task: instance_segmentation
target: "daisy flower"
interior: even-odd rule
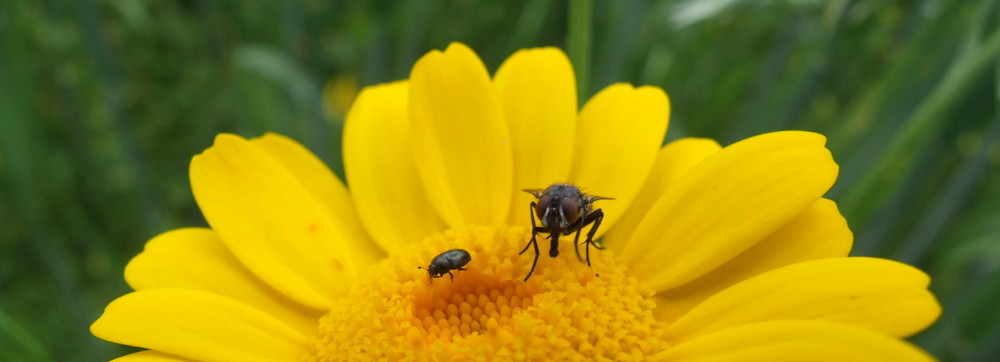
[[[363,89],[346,118],[344,138],[346,185],[299,143],[272,133],[250,140],[225,133],[190,163],[192,193],[211,228],[185,228],[158,235],[125,267],[125,279],[135,291],[112,301],[90,330],[100,339],[146,349],[118,359],[122,361],[431,360],[829,360],[932,360],[926,353],[900,339],[926,328],[941,313],[924,272],[886,259],[847,257],[853,237],[833,201],[822,198],[839,172],[821,134],[793,131],[768,133],[722,147],[710,139],[685,138],[660,147],[670,118],[668,98],[660,88],[615,83],[578,108],[572,67],[563,52],[552,48],[520,50],[507,59],[492,78],[476,54],[463,44],[452,44],[444,51],[433,51],[418,60],[408,80]],[[532,250],[519,254],[531,237],[529,204],[535,198],[521,189],[539,189],[558,182],[574,183],[590,194],[615,198],[594,202],[606,214],[597,234],[607,249],[591,251],[592,269],[574,257],[572,237],[563,237],[558,258],[542,254],[531,278],[524,282],[535,255]],[[463,271],[429,285],[427,268],[434,257],[450,249],[465,249],[472,258]]]

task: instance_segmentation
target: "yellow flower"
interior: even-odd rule
[[[408,81],[365,88],[345,120],[344,157],[348,188],[300,144],[272,133],[252,140],[221,134],[213,146],[191,161],[193,194],[211,227],[173,230],[152,239],[125,269],[126,280],[135,291],[113,301],[90,329],[99,339],[149,349],[120,358],[124,361],[204,360],[209,361],[335,360],[593,359],[732,360],[930,360],[925,353],[900,339],[928,327],[941,311],[927,287],[930,279],[917,269],[884,259],[847,257],[853,236],[833,202],[822,198],[839,172],[819,134],[789,131],[760,135],[723,148],[709,139],[681,139],[661,148],[669,114],[668,98],[659,88],[615,84],[596,94],[578,113],[571,67],[563,52],[549,48],[518,51],[491,78],[474,51],[454,43],[443,52],[433,51],[417,62]],[[529,239],[531,196],[520,189],[545,187],[556,182],[573,182],[592,194],[615,198],[595,202],[607,215],[598,231],[608,250],[591,250],[592,268],[575,259],[571,237],[562,238],[560,257],[550,258],[544,250],[533,276],[523,282],[534,257],[533,249],[518,255]],[[454,276],[427,284],[427,266],[437,254],[456,247],[468,250],[473,260]]]
[[[359,87],[358,81],[356,77],[352,75],[335,75],[324,85],[321,96],[324,112],[330,119],[336,120],[338,124],[349,109],[357,94]]]

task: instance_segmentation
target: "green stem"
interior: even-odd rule
[[[569,28],[568,37],[568,53],[574,67],[576,77],[578,97],[583,101],[589,94],[590,57],[592,37],[591,30],[592,26],[593,0],[571,0],[569,4],[569,15],[568,24]]]

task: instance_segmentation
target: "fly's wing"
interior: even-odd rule
[[[616,200],[614,199],[616,198],[593,195],[586,193],[586,189],[581,188],[580,193],[581,191],[581,198],[584,202],[585,203],[589,204],[595,201],[602,200]]]
[[[522,189],[522,191],[532,194],[536,199],[541,198],[541,197],[545,191],[545,189]]]
[[[595,201],[602,200],[615,200],[615,198],[599,196],[585,194],[584,197],[584,201],[587,203],[591,203]]]

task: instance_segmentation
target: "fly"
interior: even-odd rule
[[[559,254],[558,243],[560,235],[568,235],[575,233],[574,245],[577,257],[582,262],[579,250],[579,240],[582,229],[589,225],[593,224],[588,233],[585,241],[586,247],[586,264],[590,267],[589,249],[591,244],[598,250],[605,249],[592,240],[604,217],[602,209],[593,209],[593,201],[612,198],[589,195],[582,192],[578,186],[566,183],[556,183],[545,189],[524,189],[538,200],[530,202],[531,226],[532,236],[528,244],[519,254],[523,254],[530,246],[534,246],[535,256],[532,266],[524,281],[528,280],[536,267],[540,253],[536,238],[538,233],[548,233],[550,241],[549,257],[555,257]],[[536,217],[540,220],[541,226],[536,225]]]

